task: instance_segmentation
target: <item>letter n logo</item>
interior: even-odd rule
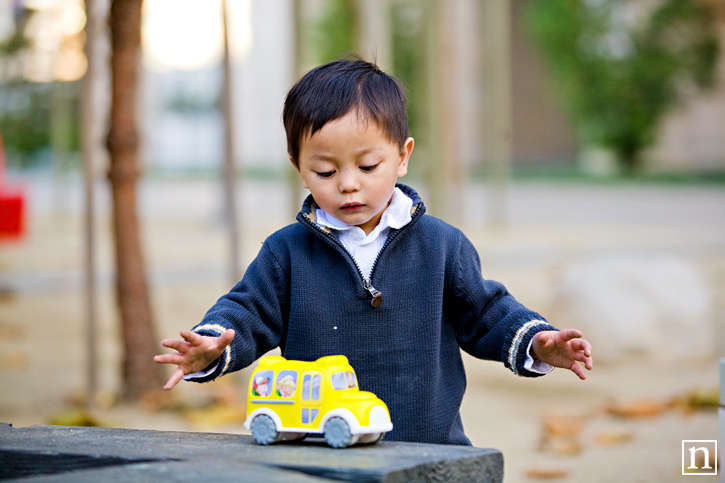
[[[682,440],[682,475],[688,476],[691,475],[717,475],[718,466],[717,453],[717,440]]]

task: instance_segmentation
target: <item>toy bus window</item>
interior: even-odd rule
[[[262,397],[267,397],[271,395],[272,391],[273,375],[273,371],[268,370],[266,371],[260,371],[256,373],[252,382],[252,389],[251,391],[252,395]]]
[[[318,400],[319,398],[320,389],[321,377],[320,375],[314,375],[312,381],[312,390],[311,399],[314,400]]]
[[[309,375],[309,374],[303,377],[302,399],[308,400],[306,399],[318,400],[320,390],[321,376],[318,374]]]
[[[356,387],[357,385],[355,376],[353,371],[347,371],[345,372],[338,372],[332,375],[332,385],[335,390],[342,390]]]
[[[333,389],[338,390],[348,389],[348,382],[347,377],[345,372],[338,372],[333,374],[331,379],[332,381]]]
[[[357,386],[357,383],[356,378],[354,372],[350,371],[347,372],[348,378],[348,386],[349,388],[353,388]]]
[[[294,396],[296,392],[297,378],[297,372],[292,370],[282,370],[277,376],[276,390],[275,395],[285,398],[290,398]]]
[[[302,398],[306,400],[309,399],[310,395],[310,388],[311,376],[309,375],[305,375],[303,379],[303,387]]]
[[[304,424],[308,424],[313,423],[319,411],[320,410],[313,408],[314,409],[303,408],[302,411],[302,423]]]

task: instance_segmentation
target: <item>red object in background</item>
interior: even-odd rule
[[[24,197],[22,192],[13,192],[15,193],[6,192],[5,186],[0,186],[0,239],[7,238],[21,238],[24,233]]]
[[[1,133],[0,136],[0,240],[9,238],[18,239],[22,237],[24,232],[25,194],[21,189],[11,187],[6,185],[4,181],[5,169],[5,156]]]

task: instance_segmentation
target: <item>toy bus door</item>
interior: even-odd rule
[[[310,426],[319,422],[319,414],[321,409],[323,393],[322,373],[318,371],[308,371],[303,374],[302,383],[301,406],[301,421],[304,426]]]

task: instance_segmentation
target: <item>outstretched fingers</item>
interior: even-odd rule
[[[183,370],[179,366],[177,368],[167,382],[163,387],[166,390],[170,390],[178,384],[183,378],[184,374]]]
[[[559,334],[562,340],[565,342],[569,341],[573,339],[578,339],[582,337],[584,337],[583,336],[582,332],[576,329],[563,329],[565,330],[561,330]]]
[[[163,346],[177,351],[181,353],[185,353],[189,351],[192,346],[189,342],[181,340],[173,339],[165,339],[161,341]]]
[[[229,345],[232,341],[235,335],[235,331],[232,329],[227,329],[219,338],[219,344],[221,347],[225,347]]]
[[[566,329],[560,331],[557,335],[560,346],[560,354],[563,358],[561,367],[566,367],[577,375],[582,380],[586,379],[586,375],[585,370],[592,370],[593,366],[592,351],[592,346],[588,341],[582,338],[583,336],[582,332],[576,329]]]
[[[181,337],[188,343],[193,346],[198,346],[203,343],[203,336],[195,332],[188,330],[182,330],[180,333]]]
[[[180,365],[184,363],[185,359],[183,355],[179,353],[168,353],[154,356],[154,361],[158,363]]]
[[[234,330],[228,329],[218,337],[206,337],[192,331],[186,330],[181,331],[180,334],[183,340],[173,339],[166,339],[161,342],[163,346],[176,351],[177,352],[155,355],[154,362],[176,365],[177,367],[168,381],[164,386],[165,390],[170,390],[183,379],[184,375],[199,371],[219,356],[232,341],[235,335]]]
[[[570,368],[570,370],[576,374],[581,380],[586,380],[586,375],[584,370],[581,365],[580,366],[577,362],[573,362]]]

